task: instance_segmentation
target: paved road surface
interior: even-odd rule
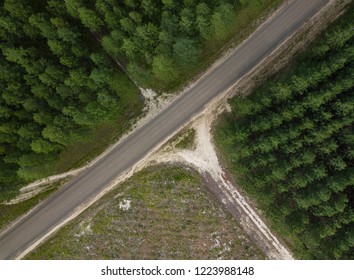
[[[192,115],[202,110],[213,98],[222,93],[260,62],[263,58],[273,50],[325,5],[329,0],[288,0],[288,5],[277,13],[270,21],[259,29],[246,41],[224,62],[203,78],[197,84],[149,122],[134,133],[93,166],[76,177],[63,188],[48,198],[42,205],[11,228],[0,235],[0,259],[14,259],[65,219],[79,206],[88,201],[99,193],[120,174],[131,167],[162,141],[191,119]]]

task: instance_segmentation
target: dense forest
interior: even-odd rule
[[[6,197],[18,183],[38,178],[37,169],[46,164],[50,164],[64,148],[76,142],[85,140],[90,129],[122,112],[126,104],[121,101],[126,94],[134,94],[139,98],[132,82],[123,73],[119,73],[115,64],[99,45],[89,31],[76,19],[69,15],[64,2],[60,1],[5,1],[0,8],[0,38],[0,74],[0,182],[1,194]],[[121,91],[111,85],[111,79],[115,79]]]
[[[225,152],[225,156],[233,170],[240,185],[257,200],[260,207],[276,229],[284,236],[298,257],[303,258],[336,259],[354,259],[354,131],[353,127],[354,113],[354,47],[353,43],[354,27],[354,11],[353,4],[351,9],[314,44],[307,53],[303,54],[293,66],[257,89],[250,96],[233,98],[231,102],[233,109],[226,122],[217,132],[217,141]]]
[[[199,58],[202,51],[210,42],[223,39],[229,36],[235,22],[235,11],[239,8],[256,7],[259,2],[278,2],[274,0],[259,1],[255,0],[215,0],[209,1],[187,0],[182,1],[172,0],[126,0],[122,1],[110,0],[50,0],[46,1],[24,0],[4,0],[0,8],[0,201],[16,194],[18,187],[25,182],[41,178],[43,166],[51,166],[57,159],[59,154],[75,143],[87,141],[90,132],[106,121],[114,119],[118,115],[129,115],[129,108],[139,107],[141,103],[138,88],[132,81],[143,87],[152,86],[156,89],[171,88],[181,78],[179,74],[188,72]],[[122,69],[128,71],[128,76]]]
[[[66,0],[65,4],[70,15],[79,20],[101,40],[103,48],[115,59],[120,61],[127,69],[130,75],[143,87],[151,87],[163,89],[170,89],[179,84],[183,74],[193,70],[198,69],[205,44],[225,39],[230,35],[236,23],[235,10],[247,6],[257,6],[261,2],[275,2],[267,0],[211,0],[207,1],[193,0],[128,0],[121,1],[113,0],[97,0],[93,1],[71,0]]]

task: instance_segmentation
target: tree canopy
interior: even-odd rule
[[[225,127],[218,130],[218,141],[224,149],[241,186],[253,196],[272,222],[275,229],[280,231],[290,243],[299,258],[337,259],[354,259],[354,253],[354,145],[354,52],[353,39],[354,31],[352,7],[344,17],[326,32],[307,53],[302,55],[300,61],[284,72],[254,91],[250,96],[234,98],[231,102],[232,112]]]

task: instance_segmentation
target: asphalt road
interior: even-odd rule
[[[14,259],[68,217],[75,209],[89,201],[101,192],[119,175],[130,168],[156,146],[190,120],[192,116],[205,108],[210,101],[230,87],[255,66],[265,57],[325,5],[330,0],[289,0],[287,5],[282,9],[265,24],[250,36],[228,59],[206,75],[200,80],[187,92],[175,100],[172,104],[134,133],[103,158],[94,165],[77,176],[63,188],[52,195],[31,213],[0,235],[0,259]]]

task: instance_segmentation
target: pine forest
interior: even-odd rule
[[[181,78],[180,74],[189,70],[198,59],[209,40],[222,40],[229,35],[234,23],[234,16],[236,8],[251,5],[259,1],[215,0],[211,1],[143,0],[93,0],[89,1],[75,0],[50,0],[46,1],[26,0],[5,0],[0,7],[0,92],[0,200],[8,199],[16,194],[20,185],[26,182],[41,178],[43,166],[50,166],[57,159],[58,155],[70,145],[86,141],[89,136],[89,131],[118,116],[131,116],[131,110],[141,107],[141,100],[136,82],[143,87],[152,87],[156,89],[171,88]]]
[[[131,121],[141,116],[144,101],[139,88],[150,88],[159,93],[177,91],[195,76],[203,72],[227,48],[247,37],[253,29],[261,16],[279,4],[279,0],[47,0],[4,0],[0,6],[0,202],[14,198],[24,184],[60,172],[49,167],[55,166],[61,155],[75,145],[79,146],[90,141],[94,132],[110,123],[119,131],[128,130]],[[256,88],[252,94],[245,96],[241,94],[229,100],[233,111],[227,114],[215,129],[215,140],[225,161],[240,187],[256,201],[257,205],[272,227],[285,241],[298,259],[354,259],[354,38],[354,6],[352,2],[349,9],[312,43],[306,51],[296,56],[287,67]],[[84,158],[78,158],[76,168],[103,151],[96,147]],[[60,171],[68,171],[72,165]]]
[[[272,223],[274,229],[284,236],[298,258],[339,259],[354,259],[354,131],[353,127],[354,107],[354,48],[353,41],[354,29],[353,12],[353,4],[351,10],[333,26],[312,46],[308,52],[300,56],[291,68],[273,78],[246,97],[237,97],[232,100],[232,113],[228,117],[225,125],[218,129],[217,141],[225,152],[225,156],[241,187],[254,198],[259,206]]]

